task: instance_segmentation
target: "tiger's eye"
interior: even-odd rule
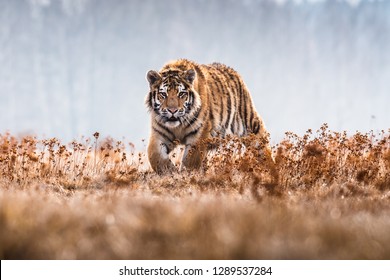
[[[178,98],[183,98],[187,96],[187,92],[180,92],[178,96],[180,97]]]

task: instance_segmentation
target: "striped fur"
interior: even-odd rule
[[[150,91],[146,99],[146,104],[151,113],[151,135],[148,147],[148,154],[151,167],[158,173],[173,169],[173,165],[168,158],[169,154],[177,144],[185,144],[185,149],[181,165],[188,169],[199,168],[205,151],[200,142],[208,137],[215,136],[223,137],[229,134],[243,136],[252,133],[267,137],[267,133],[263,122],[254,107],[249,91],[238,73],[231,68],[219,63],[215,63],[208,65],[197,64],[189,60],[181,59],[167,64],[158,72],[150,70],[147,75],[150,87]]]

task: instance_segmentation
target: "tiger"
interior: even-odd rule
[[[161,174],[177,169],[168,156],[177,145],[183,145],[184,149],[179,170],[194,170],[200,168],[208,148],[204,145],[201,145],[202,141],[211,137],[224,137],[228,135],[235,135],[239,137],[254,134],[268,139],[269,134],[266,130],[263,120],[257,112],[248,89],[240,75],[232,68],[220,63],[204,64],[199,64],[186,59],[179,59],[165,64],[160,71],[151,70],[147,72],[146,78],[149,84],[149,90],[145,102],[151,116],[151,129],[147,152],[150,165],[154,171]]]

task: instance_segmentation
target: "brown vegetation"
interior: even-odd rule
[[[191,173],[184,171],[162,176],[150,171],[144,154],[135,152],[133,145],[111,139],[100,139],[97,132],[93,137],[65,145],[56,139],[40,140],[29,136],[17,138],[7,134],[0,136],[0,259],[265,259],[390,259],[390,132],[348,135],[344,132],[331,132],[325,124],[316,132],[308,131],[303,137],[287,132],[285,139],[272,148],[275,163],[261,151],[262,142],[252,136],[244,138],[211,139],[211,143],[217,149],[210,153],[201,171]],[[180,157],[179,149],[172,159]]]

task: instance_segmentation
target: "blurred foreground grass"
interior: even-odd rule
[[[309,130],[303,137],[287,132],[285,139],[272,148],[276,164],[268,162],[254,143],[254,137],[218,139],[219,147],[210,154],[203,170],[195,172],[184,171],[162,176],[156,175],[149,170],[144,154],[135,152],[132,145],[111,139],[100,139],[97,133],[90,139],[64,144],[57,139],[40,140],[29,136],[16,138],[8,134],[0,136],[0,259],[390,259],[390,132],[347,135],[343,132],[331,132],[325,125],[315,132]],[[179,149],[173,160],[180,157]]]

